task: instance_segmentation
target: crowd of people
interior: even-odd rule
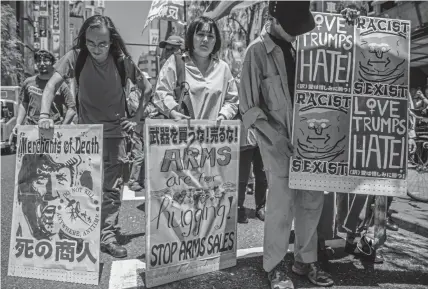
[[[238,223],[248,223],[247,210],[244,205],[246,194],[250,191],[248,181],[252,172],[255,178],[254,192],[257,218],[264,222],[264,242],[263,265],[273,289],[294,288],[283,261],[288,249],[293,220],[295,236],[293,273],[307,277],[314,285],[331,286],[335,281],[318,265],[319,257],[333,255],[333,250],[326,245],[325,240],[331,238],[332,230],[345,234],[346,242],[345,251],[375,262],[382,262],[383,258],[375,249],[364,233],[372,221],[374,196],[290,189],[288,183],[289,161],[294,149],[291,143],[296,52],[294,46],[296,37],[312,30],[315,25],[308,1],[269,1],[269,19],[260,35],[248,46],[242,68],[238,77],[233,76],[228,64],[217,56],[221,46],[221,35],[216,22],[202,15],[189,24],[185,39],[174,35],[159,44],[163,51],[162,66],[155,87],[150,83],[148,74],[140,71],[132,60],[120,35],[109,17],[100,15],[92,16],[85,21],[78,35],[76,45],[57,62],[49,51],[39,51],[34,55],[39,74],[27,79],[21,90],[19,110],[15,132],[19,125],[38,124],[41,129],[50,129],[56,124],[70,124],[75,118],[79,124],[104,124],[104,175],[101,228],[101,249],[117,258],[128,256],[126,249],[117,242],[118,218],[122,192],[126,181],[132,190],[144,189],[144,164],[142,121],[147,118],[227,120],[240,119],[242,124],[238,198]],[[411,92],[414,106],[426,114],[428,101],[421,89]],[[352,22],[358,13],[346,12],[347,21]],[[389,217],[388,228],[394,230],[398,229]],[[410,139],[409,143],[412,151],[414,144]],[[73,78],[75,85],[68,85]],[[336,203],[337,215],[333,213]]]

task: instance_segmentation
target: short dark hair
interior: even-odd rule
[[[221,46],[221,37],[219,29],[216,23],[213,19],[204,16],[200,16],[195,19],[189,26],[186,35],[186,42],[185,40],[186,50],[190,52],[188,53],[193,53],[194,47],[193,38],[195,33],[199,32],[204,26],[204,24],[206,24],[210,25],[210,31],[214,30],[214,31],[216,38],[216,42],[214,46],[213,50],[211,54],[215,54],[220,50]]]
[[[53,54],[46,50],[40,50],[36,52],[35,51],[34,58],[35,62],[38,62],[41,58],[42,56],[50,58],[52,64],[54,64],[56,60]]]
[[[123,53],[126,57],[130,55],[123,40],[110,17],[102,15],[95,15],[88,18],[83,24],[75,41],[78,42],[74,45],[73,49],[87,50],[86,43],[86,31],[90,28],[100,28],[104,26],[109,30],[110,34],[111,45],[109,52],[116,58],[120,58]]]

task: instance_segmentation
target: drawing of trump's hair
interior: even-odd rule
[[[69,168],[71,173],[71,187],[74,184],[75,166],[81,162],[81,158],[78,159],[74,157],[63,163],[59,163],[53,160],[51,156],[47,154],[25,154],[22,159],[21,168],[18,175],[18,185],[25,183],[30,183],[41,175],[57,171],[63,168]]]

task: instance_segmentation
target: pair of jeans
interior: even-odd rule
[[[240,151],[239,176],[238,206],[239,208],[243,207],[245,199],[246,189],[248,183],[249,175],[250,177],[251,164],[253,164],[253,171],[255,178],[255,195],[256,211],[265,206],[266,201],[267,181],[266,175],[263,169],[263,163],[259,147],[250,148]]]
[[[131,166],[130,179],[130,183],[134,182],[138,182],[140,185],[144,187],[144,154],[143,143],[141,137],[135,134],[131,137],[133,138],[133,142],[131,150],[132,162]]]
[[[116,235],[118,228],[118,223],[119,211],[121,204],[121,196],[123,191],[125,166],[129,163],[128,162],[126,151],[126,138],[105,138],[103,146],[104,177],[103,186],[103,196],[101,218],[101,244],[107,244],[116,241]]]

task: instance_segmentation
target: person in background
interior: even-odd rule
[[[175,35],[171,35],[168,39],[160,42],[159,44],[159,48],[163,49],[163,51],[161,55],[160,68],[162,68],[168,58],[175,53],[179,51],[184,51],[185,47],[185,43],[183,39],[179,36]]]
[[[317,227],[318,241],[318,259],[328,260],[332,258],[335,252],[334,249],[326,244],[326,241],[334,239],[335,230],[336,204],[335,200],[336,196],[336,192],[324,192],[324,202],[321,216]]]
[[[428,115],[428,94],[427,96],[428,91],[428,87],[426,88],[425,89],[425,96],[421,88],[416,89],[415,93],[413,94],[412,95],[412,99],[414,110],[420,111],[420,114],[423,115]]]
[[[181,101],[174,93],[177,80],[177,63],[174,55],[168,58],[161,70],[153,99],[153,103],[159,108],[160,112],[168,118],[179,120],[180,119],[232,120],[237,113],[238,107],[238,93],[236,84],[227,63],[217,57],[217,53],[221,46],[220,32],[216,24],[212,19],[202,16],[197,18],[189,25],[186,37],[186,51],[183,56],[186,88],[188,92],[185,97]],[[183,106],[178,105],[182,101]]]
[[[62,83],[56,91],[54,98],[49,111],[41,113],[42,94],[49,80],[54,73],[55,56],[47,50],[40,50],[35,53],[34,57],[38,72],[38,74],[26,79],[23,84],[20,92],[18,113],[16,125],[12,131],[13,136],[17,133],[17,129],[21,124],[28,125],[37,125],[41,115],[43,116],[52,118],[54,124],[70,124],[76,112],[75,109],[75,101],[74,97],[66,83]],[[66,110],[64,113],[64,107],[65,106]],[[12,140],[12,136],[8,139]]]
[[[104,172],[103,195],[101,218],[101,250],[115,257],[119,258],[127,256],[127,250],[117,242],[119,212],[124,182],[124,174],[128,161],[126,153],[126,142],[129,135],[134,129],[141,118],[144,105],[149,101],[152,90],[151,84],[144,76],[131,59],[124,42],[111,19],[102,15],[95,15],[86,19],[79,32],[76,45],[58,61],[55,67],[55,72],[50,79],[43,93],[39,128],[44,129],[49,129],[53,127],[53,121],[49,116],[48,112],[52,102],[55,88],[65,80],[75,76],[78,86],[77,92],[78,100],[78,124],[103,124],[103,164]],[[127,111],[127,102],[124,88],[128,79],[141,90],[142,99],[139,103],[139,107],[132,119]],[[80,66],[81,72],[77,73]]]
[[[248,216],[244,205],[246,193],[253,194],[253,190],[249,190],[249,186],[251,170],[252,169],[255,178],[254,193],[255,193],[256,217],[263,222],[265,219],[265,210],[267,186],[267,180],[259,147],[257,145],[256,137],[253,129],[246,129],[241,121],[241,137],[239,171],[238,203],[238,223],[248,223]],[[238,85],[238,95],[240,86],[239,84],[240,78],[239,72],[235,79]]]
[[[130,177],[128,183],[129,188],[134,191],[142,191],[144,188],[144,149],[143,144],[142,131],[139,133],[132,133],[131,138],[132,138],[131,151],[131,164]],[[139,106],[141,99],[141,94],[137,87],[134,86],[129,89],[130,90],[127,95],[128,99],[128,108],[132,116],[135,114]],[[148,73],[143,71],[142,73],[149,82],[151,78]]]
[[[293,190],[289,188],[289,161],[294,149],[291,143],[294,85],[296,64],[295,59],[296,52],[292,44],[297,36],[311,31],[315,26],[315,22],[310,10],[310,1],[269,1],[269,19],[259,37],[252,42],[247,49],[241,74],[240,91],[240,110],[245,127],[254,129],[260,149],[268,180],[269,190],[267,197],[264,237],[263,267],[267,273],[272,289],[286,289],[294,288],[293,282],[287,275],[287,270],[283,265],[283,260],[288,250],[289,240],[293,218],[295,222],[294,229],[296,237],[294,249],[295,260],[292,269],[294,273],[305,276],[314,284],[320,286],[330,286],[335,283],[330,276],[320,268],[317,258],[317,227],[323,207],[324,193],[316,191]]]

